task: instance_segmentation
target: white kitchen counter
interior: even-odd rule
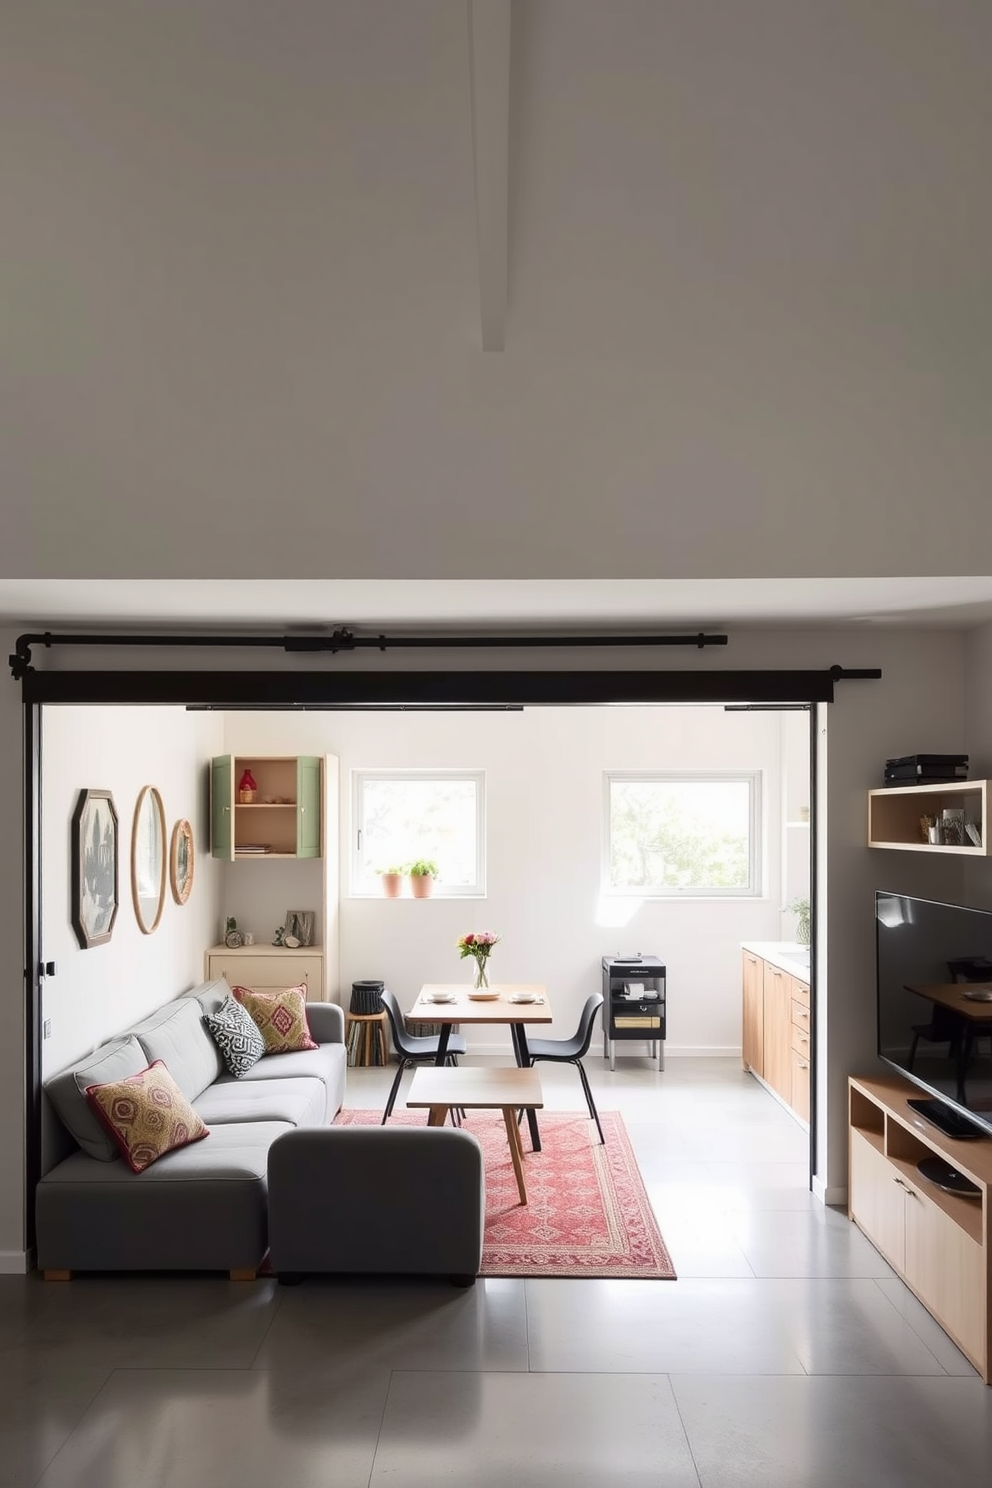
[[[810,947],[791,942],[741,942],[742,948],[804,981],[809,981]]]

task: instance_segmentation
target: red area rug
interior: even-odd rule
[[[495,1277],[592,1277],[674,1280],[677,1276],[652,1210],[621,1115],[616,1112],[599,1112],[607,1144],[600,1145],[594,1125],[585,1114],[542,1111],[539,1118],[543,1151],[531,1154],[525,1125],[523,1131],[528,1205],[520,1204],[501,1113],[469,1113],[463,1127],[478,1138],[483,1148],[487,1193],[484,1250],[480,1275]],[[334,1124],[379,1124],[382,1112],[366,1110],[342,1110]],[[403,1111],[390,1118],[390,1124],[425,1125],[424,1113]]]

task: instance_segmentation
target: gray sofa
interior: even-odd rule
[[[248,1074],[236,1080],[228,1074],[201,1014],[219,1007],[230,991],[222,978],[176,999],[44,1084],[47,1101],[44,1173],[36,1192],[37,1266],[47,1272],[99,1270],[214,1270],[253,1275],[268,1250],[267,1164],[269,1148],[278,1137],[301,1128],[327,1127],[343,1102],[346,1062],[341,1008],[329,1003],[308,1003],[307,1018],[317,1050],[263,1057]],[[129,1170],[84,1098],[86,1085],[128,1077],[160,1058],[211,1131],[207,1138],[165,1155],[139,1175]]]
[[[310,1271],[443,1273],[461,1285],[473,1282],[481,1260],[485,1193],[481,1148],[469,1133],[428,1128],[330,1127],[343,1101],[346,1065],[343,1012],[334,1004],[308,1003],[307,1019],[317,1050],[264,1057],[240,1080],[229,1076],[203,1019],[229,996],[228,982],[220,978],[174,1000],[45,1083],[43,1176],[36,1190],[37,1266],[51,1276],[77,1271],[222,1270],[244,1280],[254,1275],[272,1244],[271,1267],[285,1280]],[[210,1130],[209,1137],[164,1155],[138,1175],[126,1164],[86,1101],[85,1087],[133,1075],[160,1058]]]

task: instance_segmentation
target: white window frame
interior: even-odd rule
[[[350,884],[350,896],[358,898],[380,897],[380,890],[366,885],[362,873],[361,833],[363,829],[364,784],[369,780],[424,781],[455,781],[470,780],[475,783],[476,827],[476,875],[474,884],[450,886],[436,881],[432,897],[443,899],[486,897],[486,846],[485,771],[463,769],[374,768],[352,770],[352,812]]]
[[[762,834],[762,771],[729,771],[617,770],[603,772],[602,890],[603,896],[657,900],[674,899],[728,899],[759,898],[763,897],[762,878],[763,853]],[[670,887],[616,887],[611,882],[612,842],[611,788],[613,782],[636,781],[653,783],[682,782],[714,783],[719,782],[747,783],[749,787],[749,830],[748,885],[740,888]]]

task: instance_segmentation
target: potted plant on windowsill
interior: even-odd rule
[[[376,870],[380,878],[384,897],[394,899],[401,896],[403,883],[407,870],[404,865],[382,868]]]
[[[410,880],[413,897],[421,898],[430,897],[433,891],[433,883],[438,874],[438,864],[432,860],[421,859],[411,863],[409,870]]]

